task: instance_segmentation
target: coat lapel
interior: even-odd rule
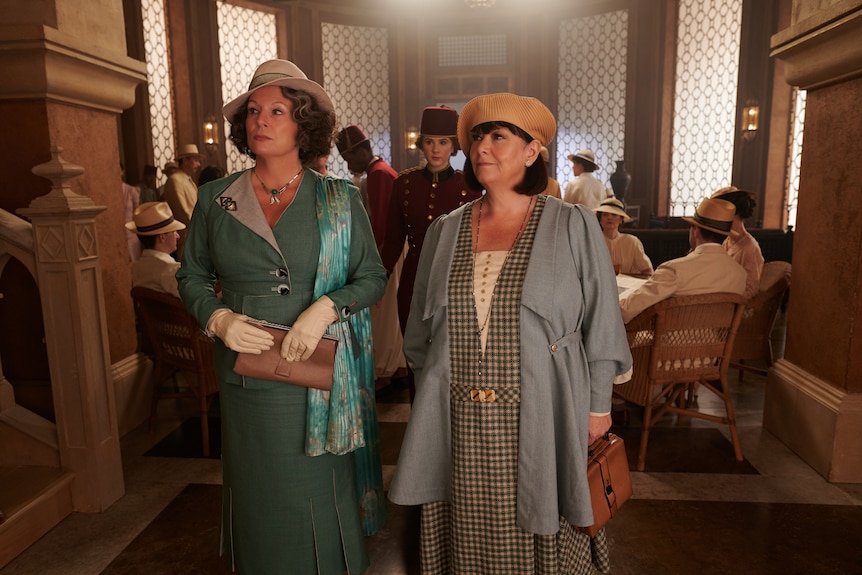
[[[268,243],[284,259],[271,228],[266,221],[253,190],[251,179],[251,170],[246,170],[220,194],[215,197],[214,201],[232,217]]]
[[[543,212],[540,217],[529,262],[522,289],[521,304],[549,321],[554,319],[553,311],[557,305],[555,301],[560,291],[554,284],[557,273],[558,257],[562,257],[567,253],[568,247],[556,245],[560,238],[560,234],[556,233],[563,212],[560,208],[562,203],[554,201],[546,201]],[[547,295],[553,293],[553,298]]]

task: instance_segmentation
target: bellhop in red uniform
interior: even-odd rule
[[[443,106],[432,106],[424,109],[417,143],[427,162],[424,167],[414,167],[401,172],[393,185],[389,206],[385,238],[381,255],[385,268],[391,273],[403,250],[405,239],[408,243],[408,250],[402,268],[398,293],[398,305],[399,319],[402,331],[406,325],[420,253],[428,227],[435,218],[479,197],[479,193],[471,191],[464,184],[462,173],[453,169],[448,161],[458,151],[457,134],[458,113],[453,109]]]
[[[365,202],[378,250],[381,250],[387,227],[386,221],[388,213],[392,187],[393,183],[397,176],[395,170],[384,160],[373,153],[369,140],[358,126],[349,125],[339,133],[336,144],[341,155],[348,164],[348,169],[355,174],[366,173],[363,201]]]

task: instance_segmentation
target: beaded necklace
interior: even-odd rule
[[[489,305],[484,318],[477,332],[481,344],[481,339],[484,332],[487,328],[499,278],[511,252],[517,243],[525,228],[532,210],[533,202],[535,195],[530,200],[524,218],[518,231],[510,247],[507,251],[499,272],[492,288]],[[484,202],[484,196],[479,202],[479,210],[477,220],[476,240],[475,241],[476,248],[473,253],[472,270],[472,290],[474,310],[476,309],[475,280],[476,261],[477,259],[482,210]]]
[[[279,196],[304,172],[304,168],[301,168],[285,185],[278,189],[270,188],[264,183],[257,173],[255,168],[253,171],[255,176],[265,191],[267,191],[271,194],[269,204],[280,204]]]

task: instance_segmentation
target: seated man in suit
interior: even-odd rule
[[[182,222],[175,220],[169,205],[165,202],[149,202],[141,204],[134,212],[134,220],[125,224],[127,229],[137,234],[143,247],[142,256],[132,265],[132,287],[144,287],[167,293],[179,297],[175,275],[181,264],[170,255],[176,251],[179,237],[178,231],[186,228]]]
[[[721,245],[727,236],[734,233],[731,228],[736,209],[733,204],[723,200],[706,198],[701,202],[693,216],[682,218],[691,225],[689,232],[689,242],[692,249],[686,256],[668,261],[660,265],[645,283],[636,289],[621,295],[620,304],[624,322],[628,322],[648,307],[669,297],[710,293],[732,293],[744,295],[746,286],[746,270],[730,257]]]

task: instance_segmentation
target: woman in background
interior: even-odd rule
[[[406,240],[408,246],[401,271],[398,292],[398,310],[402,333],[406,325],[417,267],[426,232],[434,219],[480,196],[465,185],[462,172],[451,167],[449,159],[459,151],[456,132],[458,119],[456,110],[443,106],[431,106],[423,110],[419,136],[416,142],[426,161],[424,166],[417,166],[401,172],[395,182],[390,202],[386,236],[381,256],[384,266],[390,274],[395,270]]]
[[[329,152],[337,121],[327,93],[288,60],[271,60],[258,67],[247,91],[227,104],[222,111],[231,125],[231,141],[255,162],[255,167],[209,183],[200,189],[178,278],[180,295],[189,311],[216,341],[215,360],[220,383],[223,484],[221,544],[235,571],[246,574],[359,574],[369,565],[363,531],[380,529],[383,519],[382,480],[374,410],[373,363],[367,307],[379,299],[386,283],[370,224],[356,188],[345,181],[322,176],[302,165]],[[332,392],[240,376],[232,370],[238,352],[259,353],[273,346],[273,337],[253,324],[259,320],[292,326],[279,350],[285,361],[303,361],[311,355],[325,332],[339,339]],[[222,300],[213,293],[216,280],[221,281]],[[354,462],[364,470],[358,478]]]
[[[405,354],[416,375],[416,396],[389,495],[395,504],[421,505],[421,568],[423,573],[499,574],[504,573],[591,573],[591,548],[595,548],[601,569],[608,568],[604,531],[593,540],[575,527],[594,523],[586,471],[588,445],[609,430],[613,379],[631,368],[631,358],[620,314],[614,275],[596,218],[588,209],[542,195],[549,177],[539,149],[551,141],[557,128],[552,113],[538,100],[510,94],[494,94],[471,99],[459,116],[458,140],[467,157],[464,172],[468,188],[486,195],[437,219],[429,229],[421,255],[405,338]]]
[[[764,258],[758,242],[746,229],[744,221],[753,215],[756,206],[755,193],[742,190],[730,185],[715,192],[710,197],[727,201],[734,205],[736,211],[731,228],[737,234],[730,234],[722,244],[729,255],[746,270],[747,276],[746,282],[745,297],[750,298],[758,292],[760,280],[764,264]]]
[[[593,210],[597,215],[610,256],[616,273],[648,275],[653,274],[653,267],[650,260],[646,254],[640,239],[633,235],[620,233],[619,228],[625,223],[630,223],[632,219],[626,212],[623,202],[616,198],[606,198],[598,207]]]

